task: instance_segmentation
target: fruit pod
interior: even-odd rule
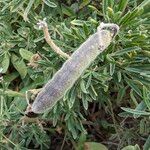
[[[55,104],[57,101],[61,99],[64,95],[73,85],[76,81],[90,64],[95,60],[95,58],[109,46],[113,38],[117,33],[119,29],[119,27],[115,24],[107,24],[101,23],[97,30],[97,32],[89,37],[71,56],[56,73],[52,78],[43,88],[39,93],[36,98],[33,104],[32,105],[32,111],[37,114],[45,112],[47,109],[51,109]]]

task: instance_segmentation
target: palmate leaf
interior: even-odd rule
[[[149,93],[150,89],[149,62],[150,55],[149,48],[149,14],[144,7],[148,7],[149,0],[137,1],[122,0],[118,1],[112,0],[84,0],[79,2],[71,0],[67,1],[53,0],[0,0],[0,44],[0,51],[3,55],[0,59],[0,68],[2,65],[5,71],[1,74],[3,77],[3,82],[0,81],[0,102],[0,119],[0,132],[5,134],[6,138],[0,137],[0,144],[3,149],[35,149],[55,149],[58,145],[57,149],[71,149],[73,144],[75,148],[78,142],[80,133],[84,133],[85,139],[82,143],[82,149],[101,149],[105,146],[99,143],[91,142],[100,140],[108,144],[109,149],[122,149],[118,145],[117,141],[121,142],[122,146],[127,146],[127,140],[130,145],[125,148],[136,149],[134,141],[145,142],[144,150],[149,148],[149,137],[146,142],[146,138],[149,133],[148,123],[146,127],[145,119],[149,124]],[[43,32],[35,29],[34,27],[39,19],[47,17],[48,28],[53,40],[66,52],[71,55],[90,35],[96,32],[98,26],[101,21],[115,23],[120,26],[120,31],[113,41],[111,46],[100,55],[96,59],[81,77],[78,82],[69,90],[63,98],[65,101],[56,104],[52,111],[48,111],[43,115],[39,116],[40,120],[44,120],[44,130],[41,130],[36,123],[28,123],[23,127],[19,121],[21,117],[20,113],[24,115],[27,104],[23,93],[30,89],[42,87],[59,69],[63,65],[64,60],[60,59],[58,55],[51,52],[44,38]],[[108,97],[111,99],[114,116],[117,120],[117,128],[120,129],[120,124],[123,118],[123,123],[128,124],[128,116],[132,124],[130,129],[126,126],[121,126],[122,132],[116,133],[121,138],[110,141],[115,138],[116,131],[112,130],[113,123],[107,101]],[[30,60],[33,55],[38,52],[43,57],[38,64],[38,68],[26,67],[26,62]],[[57,127],[62,128],[61,133],[57,133]],[[109,126],[102,120],[112,122]],[[125,136],[129,130],[132,136]],[[123,107],[124,112],[120,113],[120,107]],[[4,53],[8,50],[7,57]],[[143,125],[141,120],[144,120]],[[140,145],[141,149],[144,146]]]

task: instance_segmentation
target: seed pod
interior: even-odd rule
[[[95,59],[99,54],[109,46],[113,38],[117,33],[119,29],[119,27],[115,24],[107,24],[101,23],[101,24],[98,28],[97,32],[89,37],[72,55],[63,65],[61,68],[53,77],[43,88],[37,96],[32,106],[32,111],[35,113],[42,113],[46,111],[44,110],[50,109],[54,106],[57,101],[61,99],[68,90],[72,87],[75,82],[81,75],[84,71]]]

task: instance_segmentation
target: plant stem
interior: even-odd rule
[[[38,24],[40,29],[41,27],[44,33],[44,36],[46,41],[50,46],[53,50],[55,52],[61,56],[68,59],[69,57],[70,59],[70,56],[64,52],[55,44],[51,38],[50,33],[49,35],[48,27],[46,21],[46,19],[43,19],[43,21],[40,20]]]

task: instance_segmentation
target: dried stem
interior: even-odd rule
[[[55,44],[51,38],[50,34],[49,33],[48,28],[45,17],[43,20],[38,20],[40,21],[36,24],[39,26],[39,29],[42,29],[44,33],[44,36],[46,41],[54,51],[55,52],[61,56],[68,59],[69,57],[70,59],[70,56],[64,52]]]

